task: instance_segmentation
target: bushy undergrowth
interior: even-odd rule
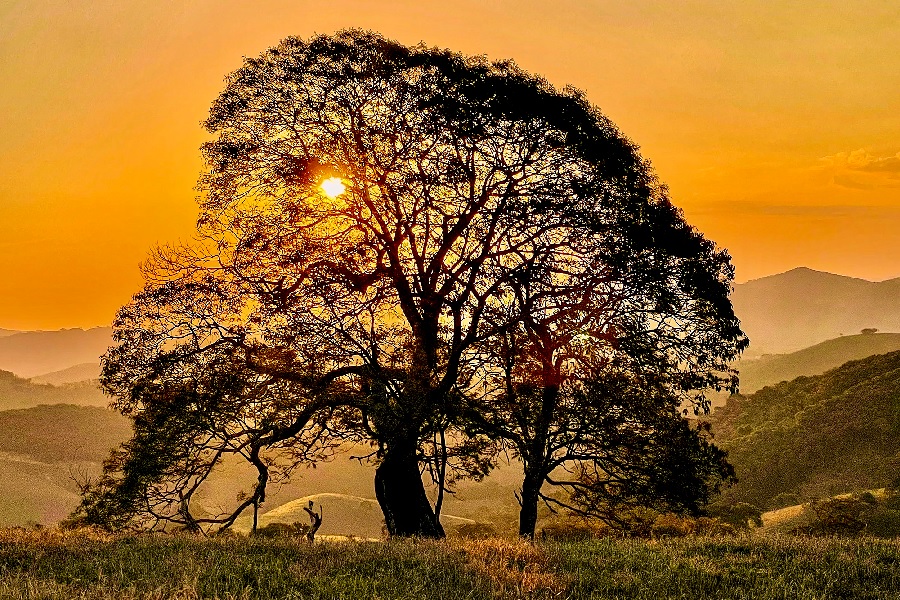
[[[437,542],[417,540],[307,544],[293,539],[228,538],[210,539],[183,536],[115,536],[88,531],[73,532],[8,530],[0,533],[0,599],[223,599],[356,598],[576,598],[809,599],[831,598],[892,599],[900,595],[900,542],[868,539],[849,540],[777,537],[677,538],[661,540],[599,539],[570,542],[546,541],[533,544],[517,540],[490,539]]]
[[[806,535],[851,536],[862,535],[874,537],[893,538],[900,536],[900,494],[895,490],[888,490],[884,499],[879,499],[870,492],[864,492],[846,496],[814,501],[804,505],[800,516],[790,531]]]

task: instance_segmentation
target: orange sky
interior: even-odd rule
[[[515,59],[525,69],[545,75],[555,84],[578,86],[642,148],[692,223],[732,252],[740,281],[803,266],[876,280],[900,276],[900,6],[892,0],[777,2],[771,0],[535,1],[522,0],[438,1],[135,1],[113,0],[41,2],[0,0],[0,328],[29,329],[103,325],[141,284],[137,266],[152,245],[189,237],[195,214],[193,186],[200,168],[198,147],[205,137],[199,124],[230,70],[287,35],[307,36],[348,27],[368,27],[409,45],[422,41],[468,53]]]

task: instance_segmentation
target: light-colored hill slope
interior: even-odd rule
[[[87,381],[93,381],[99,379],[100,373],[100,364],[96,362],[89,362],[80,364],[64,369],[36,376],[30,378],[30,381],[40,384],[62,385]]]
[[[86,330],[78,329],[67,329],[56,331],[34,331],[17,333],[0,338],[0,370],[10,371],[24,378],[32,377],[61,370],[84,363],[96,363],[111,343],[111,327],[98,327]]]
[[[857,360],[878,354],[900,350],[900,333],[874,333],[839,337],[793,353],[778,355],[768,355],[755,359],[739,361],[736,366],[740,372],[741,393],[750,394],[768,385],[772,385],[798,377],[818,375],[852,360]]]
[[[866,328],[876,328],[884,332],[900,332],[900,279],[874,282],[817,271],[801,267],[787,272],[735,285],[732,301],[743,328],[752,341],[748,356],[757,356],[761,354],[792,352],[843,335],[855,334]]]
[[[323,518],[319,534],[324,535],[352,536],[363,538],[383,538],[383,515],[376,499],[333,493],[320,493],[292,500],[263,513],[259,518],[260,527],[274,523],[309,523],[309,518],[304,509],[312,501],[315,512],[321,511]],[[463,525],[474,524],[474,520],[443,514],[441,520],[445,528],[451,532]],[[235,526],[236,531],[246,532],[250,530],[252,523],[252,516],[246,513]]]
[[[77,505],[79,500],[78,491],[72,476],[78,477],[99,474],[100,464],[90,465],[85,464],[73,465],[44,463],[8,453],[0,453],[0,527],[20,526],[32,523],[50,525],[58,522],[67,516]]]
[[[100,473],[102,461],[108,456],[109,450],[130,436],[130,420],[106,408],[65,405],[51,405],[19,410],[0,411],[0,526],[25,525],[28,521],[51,525],[66,517],[79,503],[77,482]]]

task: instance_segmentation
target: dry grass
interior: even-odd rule
[[[347,598],[527,598],[744,599],[778,599],[819,600],[829,598],[884,600],[900,598],[900,541],[850,540],[775,537],[683,538],[652,541],[612,539],[530,544],[522,541],[501,539],[432,541],[417,540],[328,542],[311,545],[292,539],[205,538],[152,535],[112,535],[95,531],[79,532],[0,530],[0,598],[12,600],[111,600],[214,599],[227,600]]]
[[[504,596],[520,597],[541,594],[555,597],[562,596],[567,588],[565,575],[554,570],[544,548],[518,540],[496,539],[467,540],[454,543],[466,556],[467,562],[477,573],[490,579]]]

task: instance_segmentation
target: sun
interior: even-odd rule
[[[327,196],[333,199],[343,194],[346,188],[341,179],[336,177],[332,177],[323,181],[320,185],[321,188]]]

